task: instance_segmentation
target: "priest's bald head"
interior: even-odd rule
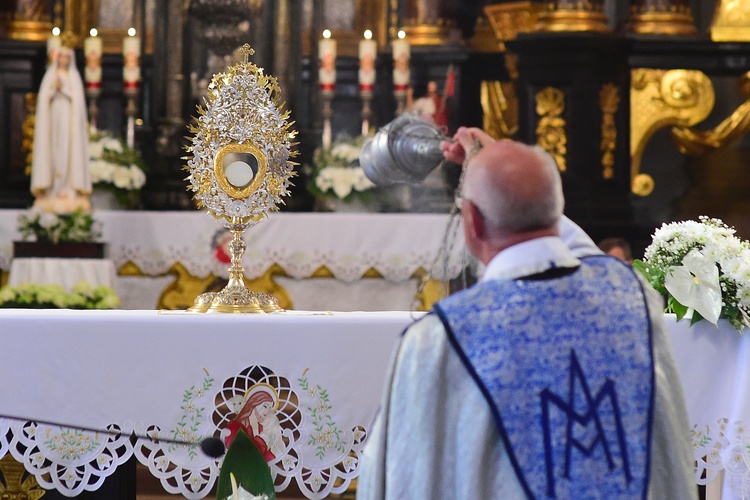
[[[561,179],[556,165],[551,156],[537,146],[530,146],[510,140],[504,140],[489,143],[467,162],[462,189],[462,210],[466,243],[474,255],[486,264],[499,252],[513,245],[539,237],[558,235],[558,223],[562,214],[564,203]]]

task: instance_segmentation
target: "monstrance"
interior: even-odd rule
[[[193,155],[187,157],[187,164],[189,187],[199,208],[204,208],[227,228],[233,236],[228,246],[231,258],[228,284],[219,293],[202,293],[189,310],[200,312],[257,313],[282,311],[274,297],[269,294],[251,292],[245,285],[242,259],[246,246],[242,238],[244,231],[267,216],[268,212],[277,210],[282,196],[287,196],[295,163],[288,159],[298,154],[291,148],[297,144],[290,141],[297,135],[288,119],[290,112],[282,110],[284,103],[279,104],[280,90],[276,79],[247,60],[255,51],[246,43],[240,50],[243,61],[214,76],[209,87],[204,109],[198,105],[198,116],[188,130],[194,135],[191,145],[185,149]]]

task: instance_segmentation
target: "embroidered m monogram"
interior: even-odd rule
[[[613,380],[608,379],[593,398],[591,392],[574,350],[571,350],[568,394],[567,401],[546,388],[540,394],[541,401],[547,483],[547,496],[555,499],[554,453],[549,424],[550,420],[549,413],[552,404],[564,413],[567,419],[564,448],[564,478],[570,479],[573,446],[585,457],[591,459],[597,445],[601,446],[610,471],[616,468],[610,448],[613,444],[619,448],[624,478],[628,485],[632,479],[628,457],[625,432],[621,420],[615,384]],[[605,402],[609,402],[614,410],[614,436],[608,435],[598,413],[599,409]],[[593,438],[588,446],[573,435],[575,424],[583,426],[594,425],[596,430]],[[579,413],[575,408],[575,392],[578,384],[583,390],[586,404],[584,413]],[[586,462],[581,462],[577,466],[586,467]]]

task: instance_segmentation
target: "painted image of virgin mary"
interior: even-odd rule
[[[278,406],[278,396],[273,388],[267,384],[256,384],[247,391],[244,404],[236,416],[222,432],[226,447],[230,446],[239,429],[244,430],[261,452],[267,461],[272,461],[282,453],[285,447],[282,436],[282,430],[276,414],[276,410]]]

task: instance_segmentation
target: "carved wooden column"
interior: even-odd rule
[[[695,34],[697,30],[692,15],[689,0],[631,0],[630,32],[644,34],[685,35]]]
[[[517,137],[524,142],[541,146],[555,159],[561,174],[566,201],[565,213],[590,233],[595,240],[614,234],[633,235],[635,224],[630,202],[629,139],[629,69],[627,65],[627,39],[608,33],[557,33],[519,33],[516,39],[506,42],[508,48],[516,54],[518,67],[519,127]]]

